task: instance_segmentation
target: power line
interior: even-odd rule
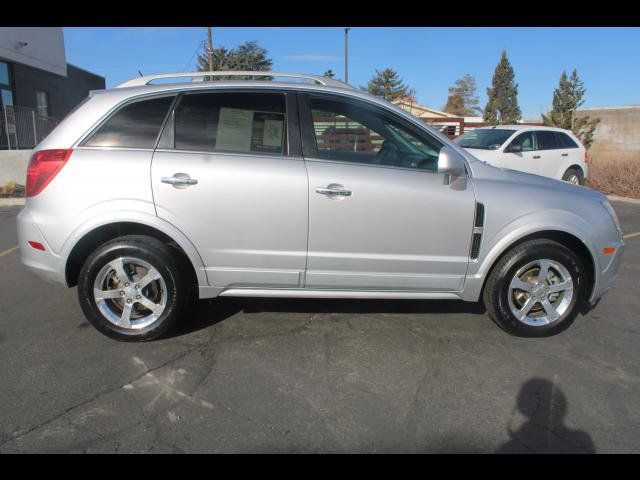
[[[185,65],[182,70],[185,71],[187,71],[187,69],[198,52],[203,46],[204,45],[204,41],[200,41],[193,54],[189,60]]]

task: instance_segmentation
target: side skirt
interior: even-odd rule
[[[231,288],[219,292],[217,296],[232,297],[267,297],[290,298],[340,298],[365,299],[461,299],[460,293],[452,292],[419,292],[397,291],[369,290],[365,291],[345,290],[315,289],[285,289],[279,288],[267,289],[245,288]],[[200,294],[200,298],[211,298],[203,296],[203,291],[201,287]]]

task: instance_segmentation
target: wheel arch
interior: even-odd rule
[[[479,297],[481,300],[488,279],[495,267],[508,252],[519,245],[531,240],[542,239],[553,240],[565,246],[575,253],[584,264],[587,276],[588,293],[587,298],[590,298],[595,286],[596,267],[592,252],[589,248],[580,238],[573,234],[562,230],[550,229],[530,233],[515,240],[502,249],[492,262],[489,268],[483,276],[482,286],[479,292]]]
[[[207,285],[206,273],[200,257],[190,243],[185,244],[187,238],[182,238],[174,232],[163,231],[158,226],[135,220],[108,222],[93,226],[80,235],[67,254],[64,273],[66,282],[69,287],[76,286],[80,269],[90,254],[101,245],[116,238],[127,235],[145,235],[159,240],[166,244],[174,250],[181,266],[189,278],[189,282],[198,285]]]

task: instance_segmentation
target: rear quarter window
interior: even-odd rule
[[[124,106],[114,114],[91,135],[82,145],[93,147],[154,148],[156,140],[163,122],[170,106],[173,101],[174,96],[170,96],[134,102]]]
[[[568,135],[564,133],[560,132],[555,132],[556,134],[557,140],[560,148],[579,148],[579,145]]]

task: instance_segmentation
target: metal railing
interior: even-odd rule
[[[51,132],[60,121],[52,117],[39,115],[34,109],[28,107],[14,106],[5,106],[0,109],[0,149],[30,149],[34,147]]]

